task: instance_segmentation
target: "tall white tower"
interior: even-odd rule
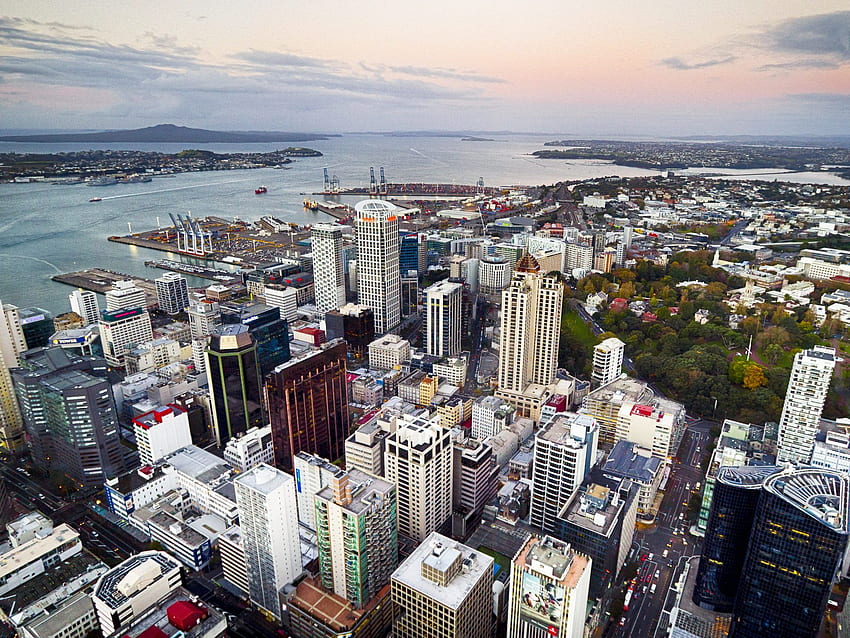
[[[395,328],[400,322],[399,220],[397,216],[398,208],[388,202],[380,200],[365,200],[356,204],[357,278],[358,302],[373,309],[375,321],[375,333],[383,334]]]
[[[100,310],[96,294],[91,291],[77,289],[69,295],[69,299],[71,310],[82,317],[87,325],[95,324],[98,322]]]
[[[238,509],[249,582],[249,592],[252,602],[278,618],[282,617],[278,592],[300,575],[302,571],[295,488],[295,482],[292,476],[266,464],[261,464],[239,475],[234,481]]]
[[[402,415],[397,430],[388,437],[385,444],[384,466],[386,479],[396,485],[398,501],[398,532],[420,542],[437,529],[451,516],[452,496],[452,467],[453,447],[451,430],[441,427],[438,419],[428,420],[410,415]]]
[[[539,265],[534,257],[526,255],[519,260],[510,285],[502,293],[500,354],[498,380],[500,390],[520,394],[529,383],[548,385],[554,380],[557,368],[563,288],[556,276],[541,275]]]
[[[446,281],[440,281],[425,289],[425,308],[426,348],[428,354],[441,357],[455,356],[461,350],[462,300],[463,285],[459,283]]]
[[[174,272],[168,272],[155,280],[157,297],[159,309],[169,314],[177,314],[189,307],[189,302],[188,285],[186,279],[179,274]]]
[[[139,308],[146,309],[147,305],[145,292],[140,288],[131,280],[115,281],[113,288],[109,290],[105,293],[107,307],[106,309],[111,312],[119,310],[132,309]]]
[[[592,380],[599,386],[604,385],[618,378],[622,371],[625,344],[615,336],[602,341],[594,347],[592,373]]]
[[[320,312],[325,312],[342,307],[346,303],[344,271],[342,257],[342,231],[340,227],[330,224],[317,224],[312,227],[311,242],[313,258],[313,269],[316,304]]]
[[[13,387],[11,376],[8,370],[18,366],[18,355],[27,349],[20,319],[18,306],[0,303],[0,358],[0,447],[8,451],[22,451],[25,445],[23,424],[21,415]]]
[[[813,349],[798,352],[795,356],[779,426],[778,453],[778,460],[782,462],[809,463],[821,415],[835,366],[835,349],[816,345]]]

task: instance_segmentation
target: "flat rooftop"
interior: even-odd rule
[[[175,569],[180,570],[180,564],[167,553],[156,551],[150,551],[134,555],[118,565],[105,574],[98,580],[92,595],[97,597],[113,609],[118,609],[131,598],[121,592],[125,585],[132,585],[132,582],[125,582],[125,578],[138,579],[153,578],[154,581]],[[131,587],[131,597],[138,593],[135,588]]]
[[[333,630],[339,632],[353,629],[361,619],[389,596],[390,584],[386,585],[379,593],[362,608],[357,609],[347,600],[331,592],[323,591],[319,578],[309,577],[300,582],[293,596],[288,600],[288,604],[299,609]]]
[[[571,550],[569,544],[548,537],[542,539],[531,537],[513,561],[519,567],[524,566],[531,571],[539,572],[553,578],[566,588],[571,589],[575,588],[583,572],[588,569],[590,562],[588,558]]]
[[[232,471],[232,467],[221,458],[201,448],[190,445],[171,454],[163,459],[169,465],[179,472],[200,482],[211,483],[216,479]]]
[[[0,580],[5,581],[7,577],[48,554],[58,553],[61,547],[69,543],[79,542],[79,534],[66,524],[60,524],[54,528],[51,534],[43,538],[34,538],[0,556]]]
[[[234,480],[235,485],[236,483],[254,491],[267,495],[280,488],[285,486],[294,480],[292,476],[284,472],[266,464],[261,464],[248,471],[240,474]]]
[[[222,635],[227,627],[227,621],[221,612],[204,602],[199,601],[188,591],[180,587],[174,591],[167,597],[161,600],[131,623],[120,628],[116,635],[123,636],[137,637],[152,627],[157,627],[167,638],[203,638]],[[201,621],[184,631],[172,624],[168,616],[168,609],[175,605],[182,607],[181,611],[195,610],[206,615]]]
[[[344,509],[355,514],[359,514],[369,508],[374,501],[386,499],[388,494],[395,490],[395,485],[355,468],[351,468],[348,472],[348,481],[352,494],[352,502],[344,506]],[[329,486],[318,492],[317,496],[327,501],[334,501],[333,489]]]

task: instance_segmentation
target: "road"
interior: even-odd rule
[[[623,613],[624,625],[619,625],[620,618],[614,618],[603,635],[607,638],[641,638],[666,635],[668,616],[676,595],[671,589],[683,571],[686,560],[699,553],[701,539],[690,535],[688,529],[692,522],[688,520],[687,505],[692,495],[698,492],[697,484],[704,480],[700,465],[708,452],[712,422],[695,421],[688,426],[680,445],[677,458],[671,466],[671,471],[655,523],[647,528],[636,531],[633,546],[634,556],[647,558],[641,562],[629,610]],[[654,593],[650,590],[654,584],[656,588]]]
[[[719,242],[721,246],[726,246],[730,244],[735,236],[741,232],[749,223],[750,220],[746,219],[742,219],[735,223],[735,224],[726,236]]]

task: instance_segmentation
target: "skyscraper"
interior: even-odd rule
[[[25,443],[23,425],[10,374],[10,370],[18,366],[18,358],[21,353],[26,350],[26,342],[20,321],[19,309],[16,305],[0,303],[0,357],[2,361],[0,365],[0,447],[7,451],[16,452],[24,451]]]
[[[430,420],[410,415],[402,415],[396,430],[387,437],[385,445],[384,467],[386,479],[395,484],[398,496],[398,528],[400,533],[419,542],[423,541],[430,533],[439,529],[450,518],[452,505],[452,492],[453,444],[450,430],[440,426],[438,418]]]
[[[78,357],[59,347],[52,347],[28,351],[22,357],[22,367],[13,370],[13,378],[25,426],[31,442],[33,463],[47,471],[55,470],[64,473],[81,487],[99,486],[108,478],[115,477],[124,471],[123,448],[119,440],[118,421],[110,384],[106,378],[106,365],[103,360],[90,357]]]
[[[795,355],[779,426],[778,460],[799,463],[808,463],[811,457],[815,437],[835,366],[835,349],[823,346],[816,346],[811,349],[799,352]]]
[[[313,257],[313,268],[316,304],[320,312],[325,312],[339,308],[346,304],[345,279],[342,257],[342,228],[332,224],[315,224],[311,232],[311,245]]]
[[[338,338],[343,338],[348,345],[348,351],[357,357],[362,357],[367,354],[369,345],[374,339],[375,332],[374,327],[374,311],[370,308],[351,303],[343,306],[336,310],[331,310],[325,314],[326,335],[329,341]]]
[[[462,284],[445,281],[440,281],[425,289],[425,320],[426,350],[428,354],[440,357],[447,357],[456,355],[461,349],[462,303],[462,296],[463,288]]]
[[[400,292],[399,241],[397,207],[383,200],[365,200],[356,204],[357,278],[358,303],[373,308],[375,315],[375,329],[377,334],[384,334],[400,324]]]
[[[168,272],[155,280],[158,305],[160,310],[172,315],[184,311],[189,305],[188,285],[186,279],[176,272]]]
[[[271,425],[276,467],[292,472],[294,455],[300,451],[317,454],[333,461],[343,456],[345,440],[349,433],[348,400],[346,380],[346,343],[340,339],[322,344],[320,348],[308,351],[280,365],[269,374],[266,380],[267,406]]]
[[[218,446],[223,448],[229,439],[248,430],[252,427],[265,425],[261,402],[261,381],[256,344],[245,325],[224,325],[213,330],[207,352],[207,364],[214,432]]]
[[[419,266],[419,235],[416,233],[401,234],[400,241],[400,271],[402,276],[406,275],[411,271],[415,271],[418,276]]]
[[[100,335],[106,361],[113,366],[120,367],[124,366],[127,350],[141,343],[146,343],[153,340],[153,335],[150,317],[149,313],[142,307],[135,307],[131,309],[120,309],[103,311],[99,322]]]
[[[493,559],[485,554],[450,539],[435,532],[429,535],[398,568],[392,575],[392,599],[394,611],[393,634],[396,638],[488,638],[492,636],[494,623],[492,594],[493,582]]]
[[[288,321],[280,316],[279,309],[262,304],[252,304],[248,305],[223,306],[221,316],[223,324],[241,324],[247,326],[249,331],[257,346],[257,357],[260,367],[260,375],[262,380],[277,366],[289,360],[290,356],[289,331]]]
[[[828,470],[804,469],[774,474],[764,482],[752,523],[752,528],[734,606],[730,638],[814,638],[819,635],[830,593],[847,548],[850,510],[850,478],[847,474]]]
[[[221,321],[221,314],[218,302],[202,301],[190,305],[187,311],[192,339],[198,339],[205,338],[211,334],[216,326],[220,325]]]
[[[513,638],[542,638],[553,636],[560,638],[583,638],[586,613],[591,576],[591,562],[587,557],[572,550],[569,544],[547,536],[539,539],[531,535],[512,561],[510,595],[507,635]]]
[[[281,617],[279,591],[302,573],[300,542],[297,517],[292,515],[296,510],[295,486],[293,477],[264,463],[237,476],[234,482],[243,546],[245,554],[251,601],[277,618]]]
[[[71,310],[76,313],[84,319],[86,325],[96,324],[100,315],[100,311],[97,296],[94,292],[78,289],[69,295],[69,299]]]
[[[42,308],[34,307],[20,309],[19,314],[22,329],[28,350],[29,349],[47,346],[51,336],[54,332],[53,315],[48,311]]]
[[[115,281],[112,289],[106,291],[105,295],[106,299],[106,310],[110,312],[140,308],[144,310],[147,306],[147,300],[145,292],[140,288],[131,280]]]
[[[625,345],[622,341],[615,337],[610,337],[595,346],[593,351],[592,378],[593,382],[598,386],[604,385],[621,376]]]
[[[528,384],[548,385],[555,379],[559,345],[561,312],[563,293],[562,284],[556,276],[542,275],[537,260],[526,254],[518,262],[510,284],[502,293],[501,330],[498,381],[500,391],[512,394],[522,394]]]
[[[561,510],[581,484],[595,462],[598,439],[598,428],[594,418],[586,414],[559,414],[537,432],[534,445],[533,486],[530,517],[531,524],[550,534],[554,529],[555,520]]]
[[[315,497],[316,526],[320,577],[324,588],[346,599],[358,608],[365,606],[388,583],[398,563],[398,550],[395,485],[356,469],[346,471],[340,470]]]

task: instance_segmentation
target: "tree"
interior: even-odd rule
[[[634,283],[630,282],[626,282],[621,284],[618,291],[618,296],[625,299],[629,299],[634,296],[636,291]]]
[[[775,365],[779,359],[783,356],[784,350],[781,346],[775,343],[770,343],[765,347],[764,352],[764,358],[770,363]]]
[[[757,333],[760,326],[759,318],[753,317],[747,317],[740,322],[738,327],[740,331],[749,336],[753,336]]]
[[[787,345],[791,339],[788,331],[784,328],[776,326],[771,326],[763,332],[760,339],[762,344],[765,345],[775,344],[781,346]]]
[[[743,376],[743,386],[750,390],[754,390],[757,388],[767,384],[767,379],[762,368],[756,364],[746,365]]]

